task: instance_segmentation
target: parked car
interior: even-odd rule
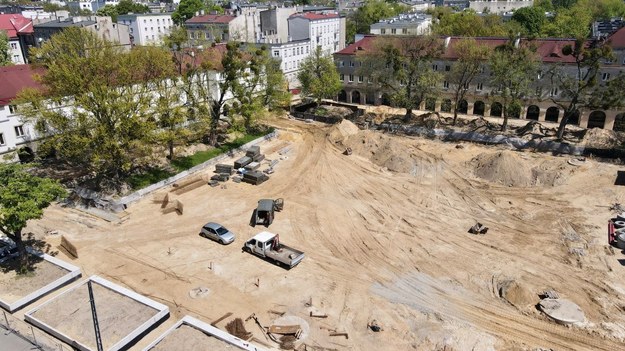
[[[202,227],[200,234],[202,236],[219,242],[225,245],[232,243],[235,239],[235,235],[227,229],[221,225],[213,222],[209,222]]]
[[[7,238],[0,238],[0,264],[1,264],[11,259],[19,256],[19,252],[16,244],[11,240]]]

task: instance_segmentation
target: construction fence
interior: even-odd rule
[[[19,319],[3,310],[3,316],[0,316],[0,329],[3,332],[9,332],[14,334],[27,341],[33,345],[33,349],[44,351],[69,351],[74,349],[53,337],[48,334],[22,320]]]

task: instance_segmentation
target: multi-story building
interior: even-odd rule
[[[65,19],[60,19],[39,23],[34,25],[34,36],[38,47],[44,42],[50,39],[51,36],[69,27],[81,27],[96,33],[101,38],[105,40],[117,43],[121,47],[125,49],[130,49],[131,45],[130,39],[129,26],[113,22],[110,17],[96,16],[89,16],[85,17],[73,17]]]
[[[408,7],[409,7],[411,12],[421,11],[425,11],[429,8],[434,6],[434,5],[431,1],[419,0],[404,0],[399,2],[399,3]]]
[[[297,41],[306,39],[309,40],[311,50],[321,47],[322,51],[326,54],[331,54],[344,48],[345,42],[345,18],[335,14],[299,13],[291,16],[288,20],[289,35],[292,40]]]
[[[205,42],[225,42],[231,40],[242,40],[247,37],[244,24],[244,18],[231,15],[210,14],[204,15],[200,13],[185,22],[185,26],[187,29],[192,45],[201,45]]]
[[[533,0],[481,0],[473,1],[473,0],[469,2],[469,8],[475,10],[476,12],[502,14],[500,13],[510,12],[520,8],[533,6]]]
[[[29,48],[34,44],[33,37],[33,25],[31,20],[19,14],[0,14],[0,31],[4,31],[6,33],[9,40],[9,48],[11,61],[15,64],[23,64],[27,62],[27,53]]]
[[[169,35],[174,25],[171,17],[171,13],[150,13],[146,14],[135,14],[119,15],[116,22],[119,24],[128,25],[130,37],[133,45],[161,45],[163,42],[163,37]]]
[[[25,151],[33,153],[31,142],[37,138],[35,130],[33,125],[24,121],[21,117],[18,112],[17,106],[12,103],[20,91],[25,88],[37,88],[41,86],[34,80],[33,75],[36,71],[29,65],[15,65],[11,66],[0,67],[0,79],[3,83],[0,86],[0,157],[5,154],[23,148]]]
[[[267,43],[284,43],[289,41],[289,37],[288,18],[297,12],[296,7],[274,7],[260,12],[260,23],[261,25],[260,42]]]
[[[291,41],[283,43],[273,44],[268,44],[271,56],[276,59],[280,59],[281,63],[280,67],[283,73],[284,73],[290,89],[298,88],[300,85],[299,81],[297,77],[302,63],[310,54],[311,47],[308,38],[296,41]]]
[[[375,48],[375,41],[384,38],[369,35],[333,55],[344,86],[336,98],[340,101],[361,104],[390,104],[390,95],[371,80],[366,68],[362,67],[365,56]],[[566,99],[557,85],[553,85],[547,74],[541,73],[533,84],[537,94],[524,99],[521,111],[517,118],[557,123],[563,118],[564,111],[552,100],[566,102]],[[458,109],[459,113],[479,116],[502,117],[502,105],[496,93],[497,88],[490,85],[490,72],[486,62],[481,74],[476,77],[470,85],[465,100],[461,101]],[[561,54],[565,46],[574,44],[574,39],[537,39],[532,41],[542,63],[542,72],[546,72],[558,64],[567,74],[576,75],[573,57]],[[625,110],[580,110],[577,115],[568,122],[586,128],[594,127],[625,131]],[[608,42],[616,56],[616,60],[602,63],[598,77],[601,82],[606,82],[624,72],[625,62],[625,27],[608,37]],[[453,47],[464,38],[454,37],[440,38],[445,51],[440,58],[432,61],[432,69],[440,72],[443,76],[451,70],[457,57]],[[422,104],[421,109],[442,112],[452,112],[452,92],[450,88],[451,83],[444,79],[440,84],[441,93],[439,98],[426,100]],[[487,46],[493,49],[508,42],[508,38],[474,38],[478,44]],[[527,41],[518,39],[514,45],[525,45]]]
[[[381,20],[377,23],[372,24],[370,27],[370,33],[378,35],[420,35],[429,34],[432,22],[432,18],[430,15],[420,14],[403,14],[393,18]]]

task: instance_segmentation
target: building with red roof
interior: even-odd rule
[[[20,14],[0,14],[0,31],[4,31],[7,35],[9,39],[10,58],[14,64],[22,64],[26,63],[27,51],[34,44],[32,20],[23,16]]]
[[[365,35],[363,38],[335,53],[334,57],[344,86],[337,97],[338,101],[361,104],[390,104],[390,95],[378,87],[369,79],[367,68],[362,68],[365,57],[384,45],[394,42],[400,43],[411,38],[404,36],[385,36]],[[546,122],[558,123],[565,113],[553,100],[566,101],[560,89],[547,78],[547,73],[537,76],[534,85],[539,95],[527,98],[518,118]],[[468,89],[466,99],[462,101],[458,109],[461,114],[496,117],[502,117],[502,107],[490,83],[490,75],[487,62],[482,71],[471,83]],[[562,52],[564,48],[576,44],[574,39],[545,38],[531,40],[518,38],[513,45],[526,45],[534,48],[538,59],[542,62],[542,73],[557,65],[565,72],[572,75],[576,73],[575,58]],[[625,131],[625,110],[594,110],[581,112],[569,122],[586,128],[595,127]],[[616,60],[602,63],[598,77],[602,82],[606,82],[625,71],[625,27],[610,35],[607,41],[616,56]],[[432,69],[439,72],[445,78],[458,58],[455,48],[465,37],[440,37],[439,42],[443,49],[442,53],[438,59],[432,60]],[[421,109],[447,113],[451,112],[452,91],[449,82],[443,77],[440,98],[422,102]],[[477,44],[486,46],[493,50],[507,43],[509,38],[478,37],[473,39]]]

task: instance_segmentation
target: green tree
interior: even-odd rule
[[[113,5],[105,5],[105,6],[99,9],[96,13],[96,15],[101,16],[106,16],[111,17],[112,22],[117,22],[117,17],[119,14],[117,10],[117,6]]]
[[[117,11],[117,15],[124,15],[130,13],[141,14],[150,12],[149,6],[142,4],[136,3],[131,0],[120,0],[118,4],[115,6]]]
[[[10,51],[9,50],[9,39],[5,31],[0,31],[0,66],[5,66],[10,65],[12,64]]]
[[[168,50],[151,50],[139,47],[125,53],[113,43],[100,39],[93,33],[84,29],[71,27],[55,35],[40,48],[33,49],[33,56],[39,64],[48,68],[40,78],[44,90],[25,90],[19,95],[18,102],[25,117],[36,122],[40,132],[55,131],[42,142],[41,148],[54,150],[60,161],[89,170],[94,177],[97,186],[101,185],[103,180],[112,181],[114,186],[137,167],[141,167],[151,153],[149,143],[156,127],[154,122],[152,82],[166,77],[172,63]],[[51,100],[66,105],[63,109],[48,108]]]
[[[559,97],[554,96],[550,99],[565,111],[557,132],[557,138],[562,140],[567,124],[583,108],[592,109],[597,108],[608,109],[622,105],[625,98],[625,92],[624,87],[625,77],[622,73],[603,84],[598,82],[602,62],[606,60],[614,60],[615,56],[609,45],[604,43],[594,42],[590,46],[586,45],[586,40],[581,38],[576,40],[573,46],[565,46],[562,50],[563,55],[570,56],[575,60],[574,67],[577,74],[573,74],[562,65],[554,66],[549,72],[553,87],[561,92]]]
[[[539,36],[542,30],[542,28],[546,20],[546,16],[544,10],[538,7],[524,7],[516,10],[513,14],[511,20],[515,21],[521,25],[524,29],[524,33],[526,36],[535,37]]]
[[[432,60],[440,56],[443,49],[442,42],[434,36],[419,36],[415,37],[394,38],[381,40],[376,43],[378,46],[365,56],[361,71],[367,70],[374,82],[378,84],[382,90],[390,93],[390,99],[395,105],[406,109],[406,119],[410,118],[414,109],[418,109],[425,100],[436,96],[439,92],[442,75],[432,69]]]
[[[433,17],[438,20],[432,24],[432,30],[436,35],[473,37],[484,36],[504,36],[508,35],[509,30],[503,22],[502,17],[494,14],[488,14],[483,16],[478,14],[472,10],[457,12],[452,12],[450,8],[440,9],[436,8],[430,11]]]
[[[19,251],[20,273],[25,273],[29,268],[29,261],[22,236],[22,231],[26,226],[29,220],[42,218],[44,210],[54,201],[66,196],[66,192],[59,183],[53,180],[32,175],[21,165],[0,163],[0,230],[16,243]]]
[[[348,17],[346,27],[347,34],[346,35],[349,42],[353,41],[356,34],[366,34],[370,32],[370,26],[382,19],[389,18],[408,11],[410,9],[406,6],[395,2],[390,2],[382,0],[366,0],[364,4],[358,8],[355,12]]]
[[[452,108],[454,112],[453,125],[455,125],[457,120],[458,111],[457,111],[459,103],[464,99],[470,85],[482,70],[489,57],[490,52],[488,47],[477,44],[475,40],[471,39],[464,39],[453,46],[457,56],[457,59],[448,73],[446,78],[449,83],[453,96]]]
[[[327,56],[323,54],[320,47],[317,47],[313,54],[305,58],[302,63],[297,77],[301,85],[301,94],[306,97],[310,97],[320,104],[322,99],[334,97],[340,90],[342,86],[337,69],[331,56]]]
[[[177,8],[172,14],[172,19],[176,25],[182,25],[189,19],[193,17],[195,13],[205,8],[204,3],[200,0],[181,0]]]
[[[541,9],[544,12],[550,12],[554,10],[554,7],[551,0],[535,0],[534,2],[534,6]]]
[[[552,0],[551,2],[556,9],[569,8],[573,7],[576,4],[578,0]]]
[[[625,16],[625,2],[618,0],[579,0],[575,5],[576,8],[581,9],[590,13],[593,20],[608,19],[616,17],[621,17]]]
[[[47,2],[46,2],[44,3],[43,4],[43,11],[49,13],[56,13],[56,12],[64,9],[64,7],[59,5],[59,4]]]
[[[554,18],[543,26],[543,30],[542,37],[549,37],[572,38],[582,37],[586,38],[590,33],[590,25],[592,22],[592,16],[590,12],[578,6],[576,6],[570,9],[562,9],[558,10]]]
[[[507,130],[508,118],[516,113],[514,106],[519,106],[522,99],[527,98],[531,92],[531,85],[538,73],[539,62],[535,52],[531,47],[517,45],[516,40],[512,38],[508,43],[498,48],[493,52],[490,60],[491,78],[491,86],[496,87],[493,91],[493,95],[496,96],[502,105],[504,120],[502,126],[502,131]]]
[[[270,111],[288,107],[291,101],[291,94],[287,89],[288,84],[283,73],[280,68],[280,61],[271,57],[267,54],[264,59],[266,60],[264,64],[265,70],[266,83],[263,88],[262,95],[262,102]]]

